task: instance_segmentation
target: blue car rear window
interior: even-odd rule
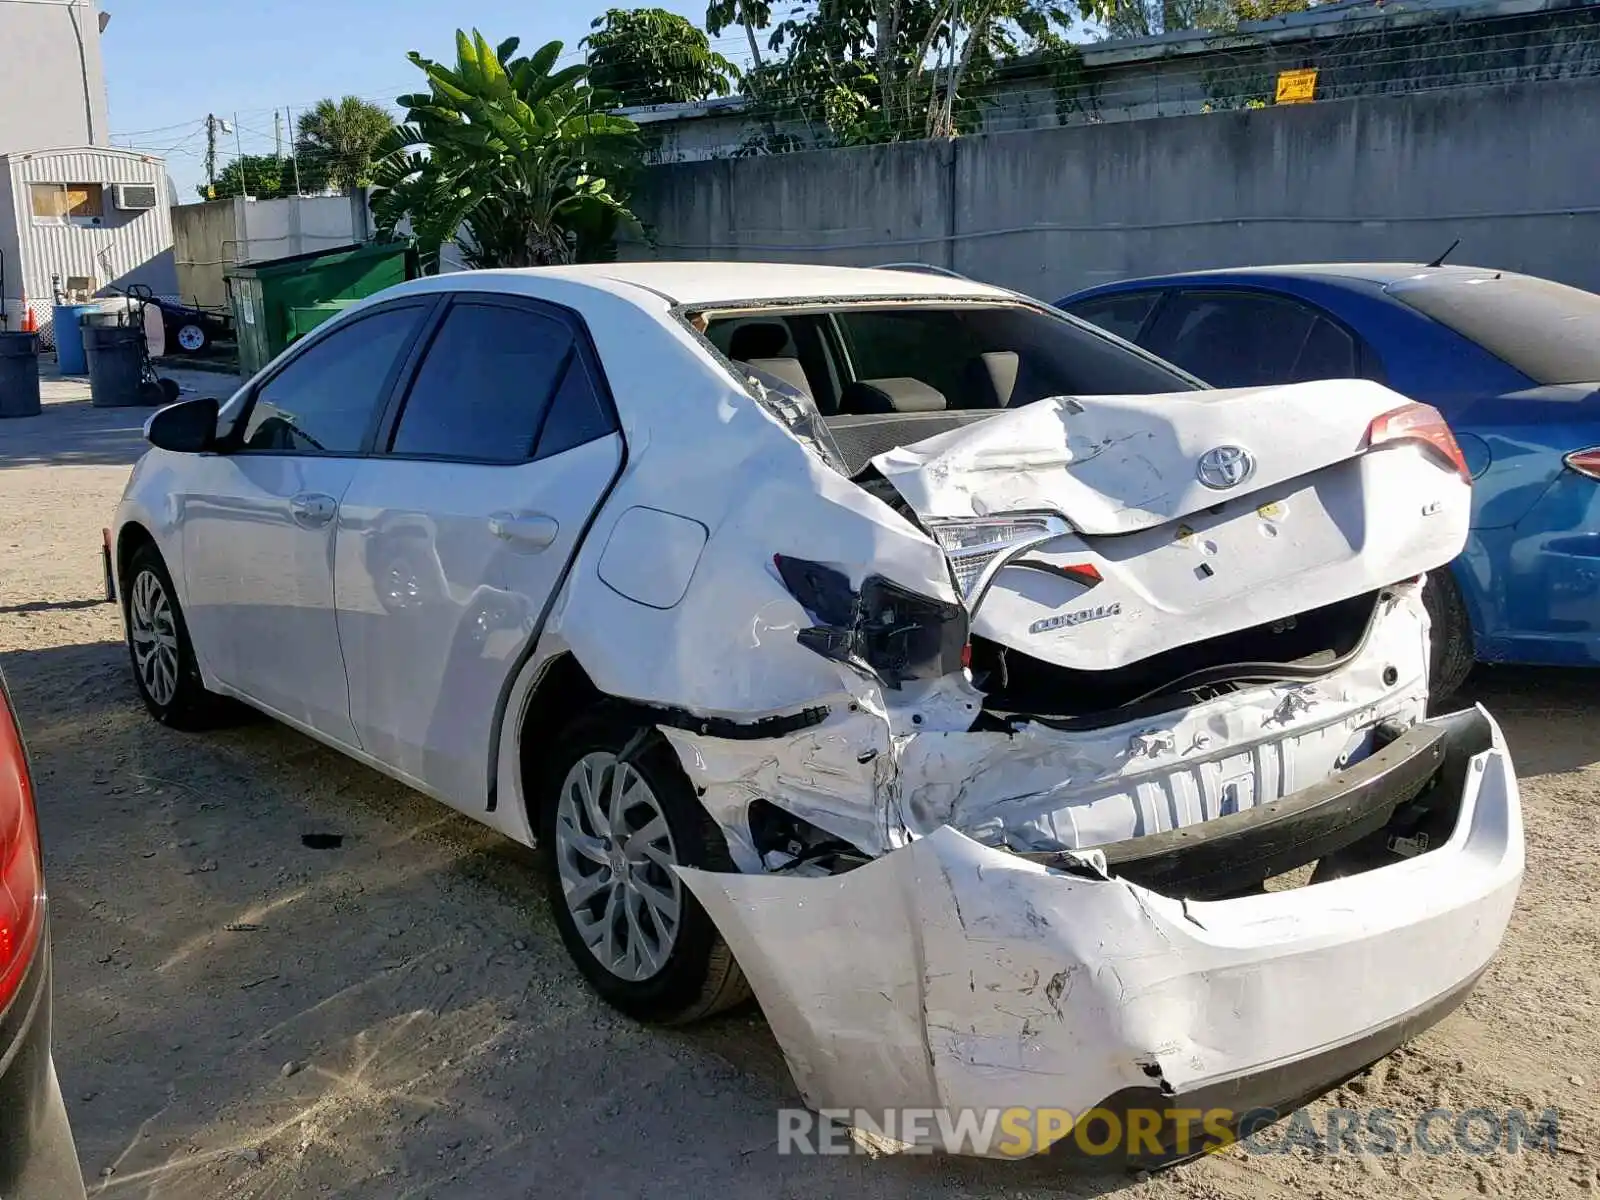
[[[1509,273],[1430,273],[1424,270],[1415,277],[1393,283],[1385,289],[1391,296],[1474,342],[1542,385],[1600,383],[1600,295],[1546,280]]]

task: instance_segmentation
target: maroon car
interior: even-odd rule
[[[25,750],[4,678],[0,675],[0,1197],[11,1200],[68,1200],[85,1195],[81,1173],[51,1054],[52,995],[46,895],[34,798]]]

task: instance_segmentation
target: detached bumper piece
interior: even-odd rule
[[[1519,792],[1503,739],[1486,712],[1471,710],[1424,723],[1328,785],[1288,797],[1252,822],[1211,821],[1220,831],[1190,839],[1189,850],[1155,838],[1153,854],[1119,850],[1109,878],[1098,877],[1078,859],[1068,868],[980,845],[948,826],[849,873],[825,879],[679,871],[726,937],[763,1006],[806,1102],[814,1108],[875,1114],[908,1109],[966,1112],[1225,1108],[1234,1114],[1299,1105],[1440,1019],[1466,995],[1500,944],[1520,884],[1524,858]],[[1211,901],[1180,898],[1122,877],[1123,872],[1166,880],[1172,891],[1213,892],[1322,852],[1312,886]],[[1167,1121],[1157,1162],[1194,1153]],[[961,1149],[1006,1156],[1017,1151],[989,1144]],[[1248,867],[1230,874],[1226,858],[1237,851]]]

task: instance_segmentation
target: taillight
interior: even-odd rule
[[[43,876],[33,796],[20,734],[4,691],[0,688],[0,1013],[8,1007],[34,957],[41,930],[43,910]]]
[[[1577,472],[1593,479],[1600,480],[1600,447],[1592,447],[1587,449],[1572,452],[1565,456],[1564,461],[1567,466]]]
[[[818,624],[796,631],[796,641],[822,656],[871,670],[889,689],[899,690],[906,681],[937,678],[967,667],[970,660],[968,613],[960,605],[921,595],[877,575],[867,576],[858,590],[851,587],[846,575],[832,566],[777,553],[773,561],[782,584]]]
[[[1372,421],[1367,432],[1366,445],[1371,448],[1406,441],[1418,442],[1459,475],[1463,482],[1471,484],[1471,473],[1461,450],[1442,415],[1434,406],[1420,403],[1410,403],[1381,415]]]

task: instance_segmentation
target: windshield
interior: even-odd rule
[[[1388,294],[1479,345],[1541,385],[1600,382],[1600,295],[1550,281],[1510,273],[1488,275],[1442,273],[1422,275],[1389,285]]]

